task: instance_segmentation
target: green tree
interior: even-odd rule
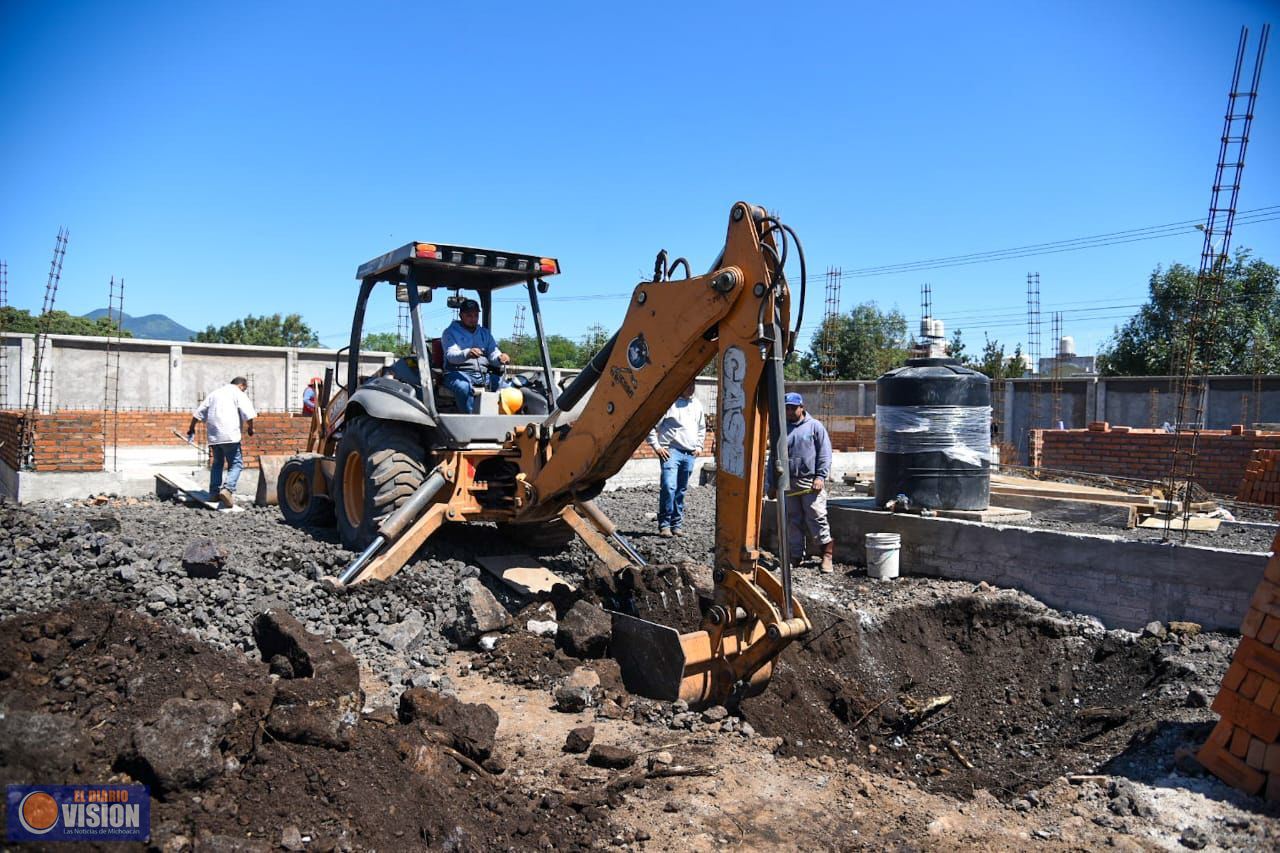
[[[595,323],[588,327],[587,334],[582,338],[579,349],[579,366],[585,366],[590,360],[608,341],[611,335],[600,323]]]
[[[1021,357],[1021,344],[1016,344],[1013,355],[1006,358],[1004,346],[984,333],[984,345],[981,356],[977,359],[968,361],[968,366],[995,380],[1018,378],[1023,375],[1024,369]]]
[[[408,341],[400,342],[398,334],[391,332],[372,332],[364,335],[361,344],[362,351],[376,351],[391,352],[399,356],[405,356],[411,353],[412,348]]]
[[[970,357],[964,354],[966,346],[962,339],[962,331],[959,327],[953,330],[951,341],[947,344],[946,349],[948,356],[962,364],[968,366],[972,366]]]
[[[583,365],[579,346],[571,339],[562,335],[552,334],[547,336],[548,349],[553,367],[577,368]],[[518,341],[503,339],[498,342],[499,349],[510,356],[512,364],[524,366],[540,366],[542,362],[536,337],[527,336]]]
[[[1231,261],[1223,264],[1213,329],[1202,331],[1194,368],[1197,373],[1224,374],[1280,371],[1280,269],[1259,259],[1251,259],[1249,249],[1238,249]],[[1160,375],[1183,369],[1177,354],[1183,350],[1197,283],[1197,270],[1176,262],[1166,269],[1158,265],[1150,277],[1148,302],[1119,329],[1098,355],[1098,369],[1104,375]]]
[[[18,309],[12,306],[0,307],[0,329],[11,332],[37,333],[43,330],[51,334],[104,337],[108,336],[133,337],[130,332],[118,329],[117,324],[105,316],[94,319],[76,316],[60,310],[51,311],[44,315],[36,316],[24,309]]]
[[[257,316],[250,314],[244,318],[220,327],[209,326],[202,332],[197,333],[194,340],[198,342],[240,344],[245,345],[299,347],[319,347],[319,340],[315,332],[304,322],[299,314],[290,314],[283,317],[279,314]]]
[[[890,369],[901,365],[911,354],[907,340],[907,321],[899,310],[880,311],[875,302],[866,302],[855,307],[848,313],[824,318],[812,340],[809,352],[801,356],[798,372],[804,372],[814,377],[821,376],[824,344],[832,349],[836,379],[873,379]]]

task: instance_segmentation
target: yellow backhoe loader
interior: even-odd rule
[[[283,515],[294,524],[321,524],[332,518],[346,547],[361,553],[337,579],[342,585],[387,578],[403,567],[430,536],[444,524],[492,520],[511,538],[542,546],[567,544],[575,533],[616,573],[644,562],[593,500],[624,464],[685,386],[714,358],[718,366],[716,541],[713,570],[715,598],[704,607],[701,630],[685,633],[622,613],[614,613],[613,645],[627,689],[642,695],[703,705],[757,692],[767,684],[777,655],[811,626],[791,587],[790,556],[782,535],[774,571],[761,564],[760,536],[766,464],[772,444],[777,490],[788,489],[782,367],[800,324],[791,329],[790,288],[782,272],[791,251],[799,258],[802,295],[805,275],[803,252],[793,230],[755,206],[739,202],[731,208],[724,247],[708,272],[694,277],[686,260],[659,255],[653,280],[636,284],[620,329],[565,389],[555,387],[538,298],[561,268],[554,258],[431,243],[410,243],[358,267],[360,287],[346,360],[346,382],[324,387],[311,452],[287,460],[276,485]],[[524,285],[542,357],[539,376],[511,378],[500,391],[476,390],[478,414],[462,414],[442,382],[442,349],[423,326],[423,306],[444,290],[452,308],[462,304],[464,291],[476,293],[485,327],[490,323],[494,290]],[[358,369],[366,306],[375,287],[391,286],[410,312],[413,353],[368,379]],[[777,501],[778,530],[786,530],[785,502]]]

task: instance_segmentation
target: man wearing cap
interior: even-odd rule
[[[452,322],[444,331],[441,339],[447,371],[443,374],[442,383],[453,395],[461,413],[474,413],[476,404],[472,389],[498,390],[501,378],[500,373],[492,371],[492,367],[509,363],[509,356],[501,352],[489,330],[479,325],[479,304],[474,300],[467,299],[459,308],[459,319]]]
[[[787,534],[790,552],[797,560],[805,554],[807,534],[822,545],[821,572],[833,572],[833,542],[827,518],[825,484],[830,474],[832,459],[832,447],[827,431],[820,422],[807,415],[801,394],[792,392],[785,395],[790,486],[785,496],[777,496],[773,479],[774,462],[771,458],[767,473],[767,488],[771,497],[784,497],[787,502],[788,528]]]
[[[193,413],[186,436],[188,443],[193,442],[197,422],[205,422],[208,443],[212,456],[209,490],[210,500],[216,499],[226,509],[234,506],[234,494],[243,465],[242,442],[242,423],[248,436],[254,436],[254,420],[257,414],[247,394],[247,379],[238,375],[226,385],[210,393]],[[227,470],[225,485],[223,478],[224,466]]]
[[[647,440],[661,461],[660,489],[658,519],[659,535],[665,537],[682,535],[685,496],[696,455],[702,448],[706,431],[705,411],[694,395],[695,383],[691,381],[649,434]]]

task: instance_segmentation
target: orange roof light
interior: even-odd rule
[[[538,268],[539,272],[549,273],[554,274],[558,272],[558,267],[555,259],[543,258],[539,260]]]
[[[421,243],[416,245],[415,250],[415,256],[419,258],[442,259],[442,254],[434,244],[425,244]]]

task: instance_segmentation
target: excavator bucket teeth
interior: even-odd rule
[[[685,673],[686,657],[679,632],[670,627],[617,612],[612,612],[612,646],[615,659],[619,664],[624,685],[629,692],[654,700],[674,701],[680,698],[680,690]]]

